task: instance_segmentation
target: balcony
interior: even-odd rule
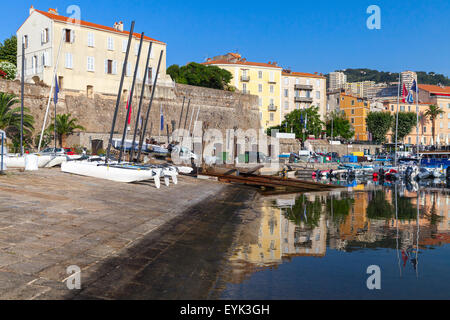
[[[249,82],[250,80],[250,76],[246,75],[242,75],[241,78],[241,82]]]
[[[295,97],[295,102],[302,102],[311,103],[313,102],[313,98],[309,97]]]
[[[267,82],[270,84],[275,84],[278,82],[274,79],[272,79]]]
[[[276,106],[273,104],[269,104],[268,109],[268,111],[277,111],[277,106]]]
[[[305,85],[299,84],[295,84],[295,85],[294,89],[297,90],[307,90],[311,91],[313,90],[313,86],[311,85]]]

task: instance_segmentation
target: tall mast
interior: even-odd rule
[[[25,76],[24,78],[25,70],[24,72],[25,64],[25,45],[23,40],[22,43],[22,58],[21,87],[21,114],[20,143],[20,153],[22,157],[24,152],[23,145],[23,128],[24,108],[24,82]]]
[[[132,40],[133,33],[134,31],[135,21],[132,21],[130,30],[129,35],[126,53],[122,71],[118,94],[116,102],[115,112],[114,112],[110,136],[108,143],[107,151],[106,156],[106,163],[107,163],[110,156],[110,154],[112,143],[113,136],[116,122],[119,108],[121,99],[123,85],[124,79],[126,73],[129,54],[130,49]]]
[[[129,162],[133,161],[134,149],[135,144],[136,140],[136,136],[138,128],[140,115],[141,114],[141,110],[145,89],[145,85],[147,80],[148,74],[148,68],[151,55],[152,48],[153,42],[150,42],[147,59],[145,69],[142,85],[142,87],[140,99],[138,108],[136,120],[135,127],[132,144],[131,148]]]
[[[155,75],[155,79],[153,84],[151,97],[150,99],[149,106],[147,110],[146,118],[144,122],[144,128],[142,132],[139,144],[138,153],[137,158],[139,159],[141,155],[143,140],[145,137],[148,122],[149,116],[151,109],[156,89],[157,82],[160,68],[163,54],[165,50],[161,50],[156,73]]]
[[[182,110],[181,108],[180,118],[178,124],[178,139],[179,141],[180,133],[179,135],[179,130],[181,126],[182,117],[184,108],[185,101],[186,97],[184,95],[183,99]]]
[[[130,116],[131,112],[133,96],[139,65],[142,46],[143,45],[144,33],[142,33],[141,36],[140,42],[136,64],[132,83],[128,105],[128,108],[126,114],[123,133],[120,147],[120,151],[118,160],[119,164],[122,160],[122,158],[123,152],[125,148],[124,143],[125,145],[125,140],[128,124],[128,120]]]
[[[397,166],[397,150],[398,138],[397,140],[398,134],[398,114],[399,110],[400,94],[400,87],[401,77],[401,73],[399,73],[398,92],[397,102],[396,119],[396,123],[395,138],[394,161],[394,166]]]

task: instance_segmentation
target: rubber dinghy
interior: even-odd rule
[[[160,177],[162,169],[158,168],[148,168],[124,164],[113,163],[107,165],[103,162],[73,161],[69,161],[61,164],[61,171],[64,172],[79,175],[93,177],[118,182],[129,183],[154,179],[157,186],[158,187]]]

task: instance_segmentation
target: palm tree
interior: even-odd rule
[[[73,134],[75,130],[79,129],[80,130],[86,130],[82,125],[77,124],[78,120],[77,118],[71,118],[71,114],[62,114],[56,116],[56,132],[60,147],[63,147],[63,143],[65,144],[66,137]],[[54,132],[54,117],[53,119],[53,123],[48,127],[47,132],[51,134]]]
[[[6,135],[14,141],[19,139],[21,126],[21,110],[20,106],[16,107],[14,106],[21,101],[13,94],[0,92],[0,128],[6,132]],[[26,140],[26,137],[31,137],[32,132],[34,128],[34,120],[33,116],[29,114],[29,109],[24,107],[24,116],[23,123],[24,133],[23,131],[24,140]]]
[[[435,123],[436,119],[439,115],[444,113],[444,111],[437,106],[435,105],[430,105],[425,113],[425,115],[429,117],[431,122],[432,122],[432,135],[433,141],[436,141],[435,132]]]

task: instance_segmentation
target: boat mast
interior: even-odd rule
[[[396,118],[396,122],[395,139],[395,143],[394,156],[395,154],[394,161],[394,167],[398,166],[397,165],[397,153],[398,135],[398,118],[400,94],[400,87],[401,77],[401,73],[399,73],[398,92],[397,103]]]
[[[180,115],[180,119],[178,123],[178,136],[177,140],[180,140],[180,137],[179,130],[181,126],[182,117],[184,108],[185,102],[186,97],[184,95],[183,100],[183,102],[181,111]]]
[[[138,128],[140,115],[141,114],[141,110],[145,89],[145,85],[147,80],[148,74],[149,61],[150,61],[151,54],[153,42],[150,42],[147,59],[145,69],[142,85],[142,87],[140,99],[138,108],[136,120],[135,127],[132,144],[130,153],[129,162],[133,161],[134,149],[135,144],[136,140],[136,136]]]
[[[125,149],[125,145],[124,147],[125,142],[126,134],[128,126],[128,119],[130,118],[134,91],[139,66],[141,51],[143,43],[144,35],[144,31],[142,34],[141,32],[141,37],[139,47],[135,68],[130,94],[128,105],[128,108],[126,114],[123,132],[120,148],[119,156],[118,160],[119,164],[122,160],[123,152]]]
[[[62,46],[64,34],[64,32],[63,31],[59,46],[57,58],[53,73],[52,82],[51,86],[48,100],[47,105],[46,112],[45,114],[42,128],[38,147],[38,152],[40,152],[40,150],[42,143],[45,128],[50,106],[53,90],[55,83],[56,75],[59,62],[60,54]]]
[[[151,97],[150,100],[148,110],[147,108],[146,118],[144,122],[144,128],[142,132],[139,144],[137,159],[139,159],[141,155],[143,143],[143,140],[145,137],[148,121],[154,97],[155,92],[161,63],[164,51],[165,50],[161,50],[159,59],[156,73],[155,75],[155,79],[153,84]]]
[[[23,128],[24,108],[24,77],[25,57],[25,45],[23,40],[22,42],[22,63],[21,82],[21,119],[20,138],[20,153],[22,157],[24,153],[23,144]]]
[[[134,31],[135,21],[132,21],[128,40],[124,63],[123,65],[121,78],[116,103],[115,111],[113,117],[112,125],[107,149],[105,163],[107,163],[110,156],[110,154],[112,143],[113,136],[116,122],[119,108],[121,99],[123,85],[124,79],[126,73],[129,54],[133,33]]]

